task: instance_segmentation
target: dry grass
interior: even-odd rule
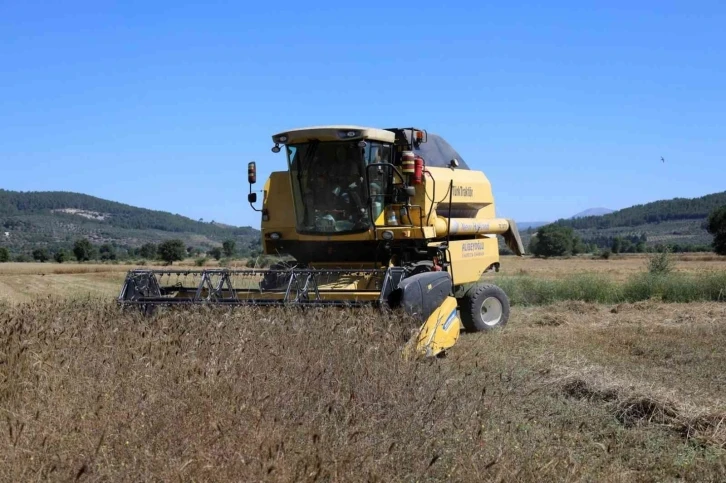
[[[27,302],[43,296],[77,297],[100,296],[112,298],[119,294],[127,271],[136,268],[163,268],[161,261],[144,265],[124,264],[63,263],[14,263],[0,263],[0,301],[17,302]],[[172,268],[185,267],[183,268],[201,269],[194,265],[193,259],[188,259],[181,262],[175,262]],[[231,268],[244,268],[245,260],[233,260],[227,266]],[[218,261],[207,261],[206,268],[219,266]]]
[[[164,313],[146,320],[100,300],[60,300],[51,298],[0,307],[0,467],[3,480],[160,481],[665,481],[723,481],[726,477],[722,416],[726,336],[726,305],[714,303],[673,305],[650,302],[609,307],[574,301],[536,308],[515,308],[508,328],[495,334],[466,334],[446,358],[407,364],[399,358],[407,324],[376,311],[298,311],[245,309]]]
[[[510,256],[502,257],[501,264],[501,274],[508,275],[529,275],[539,278],[565,278],[573,275],[585,273],[599,275],[615,281],[623,281],[636,274],[647,270],[648,254],[628,254],[613,256],[608,260],[594,258],[590,256],[581,256],[569,258],[539,259],[530,256],[520,257]],[[673,254],[676,273],[688,273],[721,272],[726,271],[726,257],[710,254]]]

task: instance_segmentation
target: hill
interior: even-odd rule
[[[187,245],[203,250],[218,246],[225,240],[234,239],[238,246],[258,245],[259,231],[251,227],[234,227],[213,222],[196,221],[182,215],[136,207],[83,194],[68,192],[19,192],[0,189],[0,243],[15,253],[23,253],[37,247],[58,248],[69,248],[77,238],[85,237],[97,244],[108,243],[121,248],[136,248],[148,242],[157,243],[164,240],[175,238],[182,239]]]
[[[599,216],[612,213],[616,210],[605,208],[591,208],[586,210],[585,210],[574,215],[570,218],[581,218],[591,216]]]
[[[577,229],[605,229],[615,227],[633,227],[648,224],[656,224],[668,221],[704,220],[712,210],[726,204],[726,191],[697,198],[677,198],[636,205],[601,216],[589,216],[581,218],[565,220],[558,220],[557,223]]]
[[[601,215],[594,215],[557,220],[555,223],[573,228],[584,243],[604,248],[610,247],[615,237],[629,239],[634,246],[639,241],[645,241],[646,246],[667,245],[677,251],[688,251],[698,249],[710,249],[712,237],[706,230],[704,225],[709,213],[718,207],[726,205],[726,191],[695,198],[677,198],[636,205],[624,209]],[[527,245],[536,228],[522,230],[523,242]]]

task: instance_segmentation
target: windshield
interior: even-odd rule
[[[371,225],[371,214],[368,201],[371,187],[366,186],[366,165],[378,162],[383,144],[374,142],[367,142],[365,147],[358,146],[358,141],[336,142],[312,142],[286,146],[293,190],[298,232],[315,233],[336,233],[368,230]],[[385,188],[381,180],[377,180],[373,192]]]

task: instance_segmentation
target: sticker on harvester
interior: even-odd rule
[[[457,314],[457,310],[455,309],[454,309],[449,316],[446,321],[443,325],[443,330],[448,330],[451,325],[456,319]]]
[[[483,242],[479,241],[474,242],[467,242],[462,245],[462,258],[474,257],[483,255],[485,246]]]

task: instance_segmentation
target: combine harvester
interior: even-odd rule
[[[256,182],[256,164],[248,163],[249,205],[261,214],[261,238],[264,254],[289,255],[295,262],[275,265],[269,269],[175,269],[133,270],[128,273],[118,300],[122,306],[136,306],[149,313],[157,307],[189,304],[230,306],[255,305],[377,306],[394,308],[401,307],[423,323],[405,350],[408,356],[434,356],[457,343],[461,322],[468,331],[486,331],[505,325],[509,315],[509,298],[498,286],[481,282],[484,272],[499,271],[500,261],[497,235],[502,235],[507,245],[519,256],[524,252],[515,221],[496,217],[491,185],[483,172],[470,170],[455,150],[441,137],[416,128],[377,129],[353,126],[322,126],[286,131],[273,136],[273,153],[286,153],[288,170],[272,172],[264,186],[260,208],[252,187]]]

